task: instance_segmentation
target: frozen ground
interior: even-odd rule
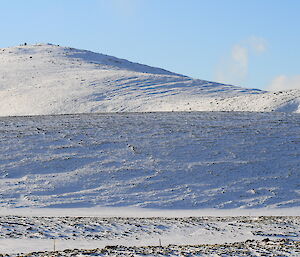
[[[120,112],[185,111],[269,111],[300,112],[300,90],[273,92],[267,92],[255,89],[248,89],[191,78],[161,69],[135,63],[105,55],[77,49],[46,44],[39,44],[31,46],[22,46],[0,49],[0,116],[25,115],[35,115],[107,112]]]
[[[232,243],[208,245],[172,245],[160,247],[159,246],[129,247],[117,245],[118,246],[108,246],[104,248],[90,250],[68,249],[64,251],[34,252],[25,256],[102,256],[122,256],[126,257],[139,256],[166,256],[170,257],[181,256],[255,256],[289,256],[298,257],[300,253],[300,247],[299,242],[291,241],[282,239],[284,240],[281,240],[249,241]],[[10,255],[13,256],[24,256],[22,254]]]
[[[141,207],[166,209],[233,208],[256,208],[299,207],[300,119],[299,114],[269,113],[243,113],[205,112],[199,113],[100,114],[27,117],[8,117],[0,119],[0,198],[0,207],[90,207],[94,206],[127,207]]]
[[[49,251],[56,250],[62,251],[68,249],[89,249],[102,248],[95,252],[105,256],[112,255],[112,250],[124,254],[128,251],[132,254],[141,254],[144,250],[151,256],[151,250],[160,251],[163,256],[168,251],[174,251],[173,256],[183,256],[176,250],[197,251],[216,254],[225,251],[237,254],[238,251],[253,252],[257,251],[266,252],[274,250],[286,253],[292,253],[300,250],[298,242],[300,238],[300,218],[292,216],[269,216],[251,217],[247,216],[231,217],[204,217],[164,218],[159,217],[147,218],[124,218],[112,217],[108,218],[94,217],[47,217],[1,216],[0,221],[1,232],[0,239],[0,254],[26,253],[36,251]],[[127,247],[108,248],[103,249],[107,245],[122,245]],[[149,247],[143,248],[143,246],[160,246],[165,248]],[[226,247],[219,245],[227,243]],[[267,238],[272,241],[265,242]],[[71,253],[65,252],[66,256]],[[70,251],[74,254],[77,251]],[[45,256],[45,253],[39,255]],[[205,246],[202,244],[210,244]]]
[[[136,242],[148,240],[154,244],[158,244],[158,237],[164,244],[203,243],[219,243],[240,241],[244,241],[248,239],[262,239],[266,237],[270,237],[274,239],[280,239],[284,238],[298,240],[300,239],[300,216],[268,216],[250,217],[246,216],[230,217],[205,217],[163,218],[162,217],[144,218],[130,218],[112,217],[108,218],[94,217],[37,217],[15,216],[0,216],[1,233],[0,239],[55,239],[76,240],[80,239],[101,240],[108,242],[110,240],[136,241]]]

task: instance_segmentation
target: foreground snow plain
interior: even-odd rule
[[[172,250],[172,256],[180,256],[182,251],[209,256],[237,255],[243,246],[248,255],[252,253],[274,252],[283,255],[296,256],[299,252],[299,196],[300,116],[296,114],[279,113],[197,112],[161,113],[89,114],[19,117],[0,117],[1,138],[0,143],[1,196],[0,221],[1,232],[0,253],[15,253],[53,250],[53,239],[56,239],[56,250],[102,248],[91,252],[74,250],[62,253],[40,253],[35,256],[62,256],[99,254],[103,256],[141,254],[166,256]],[[108,248],[101,249],[107,245],[123,245],[127,247]],[[159,246],[159,239],[163,248],[142,248],[142,246]],[[207,243],[212,246],[187,246]],[[264,238],[270,238],[272,242],[262,243]],[[246,244],[246,240],[258,240]],[[233,242],[244,242],[237,246]],[[167,246],[174,243],[178,246]]]
[[[8,216],[0,218],[2,230],[0,241],[0,247],[3,253],[41,252],[38,256],[45,256],[44,251],[53,251],[55,246],[55,250],[60,251],[67,249],[92,249],[101,248],[95,252],[101,253],[105,256],[112,256],[100,250],[110,245],[122,245],[128,247],[137,247],[131,254],[141,253],[139,249],[145,246],[163,246],[162,253],[173,248],[191,248],[195,251],[210,253],[217,253],[223,250],[221,244],[228,244],[225,249],[229,252],[237,253],[239,249],[233,245],[237,242],[246,242],[245,253],[251,244],[255,251],[268,252],[268,248],[278,254],[283,250],[278,247],[285,248],[283,252],[292,253],[300,252],[299,243],[300,236],[299,232],[300,224],[299,217],[276,216],[268,217],[250,217],[246,216],[232,217],[205,217],[173,218],[129,218],[71,217],[33,217]],[[64,253],[56,254],[64,256],[76,255],[75,250]],[[124,254],[121,247],[115,249]],[[210,244],[204,248],[203,244]],[[269,243],[262,243],[268,240]],[[188,245],[195,245],[194,248]]]
[[[300,242],[283,239],[279,240],[272,240],[266,239],[262,241],[250,240],[241,242],[218,244],[188,245],[149,246],[122,246],[124,245],[107,246],[103,248],[89,249],[68,249],[61,251],[38,251],[27,254],[25,256],[40,256],[46,257],[61,256],[121,256],[125,257],[140,256],[166,256],[170,257],[183,256],[251,256],[287,256],[298,257],[300,252]],[[24,256],[23,254],[11,254],[8,256],[19,257]]]

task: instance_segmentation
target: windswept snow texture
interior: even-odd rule
[[[178,113],[146,113],[72,115],[21,117],[5,117],[0,119],[0,197],[0,207],[59,207],[124,206],[169,209],[278,207],[298,207],[300,200],[300,118],[299,114],[269,113],[206,112]]]
[[[163,111],[269,111],[300,112],[300,90],[294,90],[271,93],[255,89],[249,89],[191,78],[161,69],[130,62],[126,60],[82,50],[52,45],[39,44],[31,46],[23,46],[0,49],[0,116],[65,114],[106,112],[140,112]]]

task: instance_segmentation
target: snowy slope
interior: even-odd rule
[[[83,207],[102,206],[119,207],[123,206],[171,209],[277,207],[299,207],[300,179],[299,175],[300,163],[300,118],[299,114],[271,113],[205,112],[175,113],[94,114],[22,117],[4,117],[0,119],[0,207]]]
[[[254,89],[248,89],[190,78],[185,76],[169,72],[165,70],[135,63],[109,56],[88,51],[46,44],[37,44],[39,45],[13,47],[0,50],[0,116],[62,114],[106,112],[121,112],[178,111],[267,111],[278,110],[288,112],[299,112],[300,98],[300,91],[294,90],[275,93],[266,92]]]

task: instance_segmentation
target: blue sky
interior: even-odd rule
[[[0,14],[0,47],[14,46],[25,42],[30,43],[52,43],[95,51],[138,62],[167,69],[179,73],[202,79],[221,82],[254,88],[283,89],[290,87],[300,87],[300,28],[300,1],[295,0],[153,0],[43,0],[2,0]]]

